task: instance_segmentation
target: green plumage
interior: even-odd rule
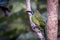
[[[33,16],[32,17],[32,21],[36,24],[39,29],[40,27],[45,25],[45,23],[42,18],[41,15],[38,10],[35,10]]]

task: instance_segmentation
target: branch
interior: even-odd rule
[[[45,39],[41,32],[32,21],[31,19],[32,15],[33,17],[31,9],[30,0],[26,0],[26,9],[28,12],[30,22],[32,30],[37,34],[40,40],[45,40]]]

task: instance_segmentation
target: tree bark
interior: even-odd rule
[[[47,0],[48,6],[47,10],[48,12],[47,19],[46,32],[47,36],[47,40],[57,40],[58,27],[58,0]]]

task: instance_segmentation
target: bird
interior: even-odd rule
[[[38,10],[34,10],[34,12],[32,12],[33,16],[32,14],[32,18],[31,18],[33,23],[40,29],[40,28],[44,28],[45,24],[44,20],[43,20],[42,16]]]

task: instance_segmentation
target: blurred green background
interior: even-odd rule
[[[28,14],[26,12],[26,0],[8,0],[8,3],[1,6],[5,6],[9,8],[10,10],[9,14],[10,16],[6,19],[5,15],[4,17],[4,13],[0,8],[0,25],[4,25],[2,26],[6,27],[6,31],[1,30],[3,31],[1,33],[0,31],[0,35],[2,33],[4,36],[8,38],[8,40],[39,40],[38,36],[33,32],[30,26],[29,21]],[[45,0],[31,0],[31,5],[33,9],[33,10],[38,9],[42,15],[43,18],[46,22],[47,16],[47,9],[46,11],[47,7],[47,1]],[[59,9],[58,12],[59,18],[58,16],[59,21],[58,19],[58,24],[59,26],[57,27],[60,27],[60,13],[59,15],[60,11],[59,13],[60,9],[60,5],[58,8]],[[60,31],[58,34],[60,35]],[[60,29],[59,28],[59,30],[60,30]]]

